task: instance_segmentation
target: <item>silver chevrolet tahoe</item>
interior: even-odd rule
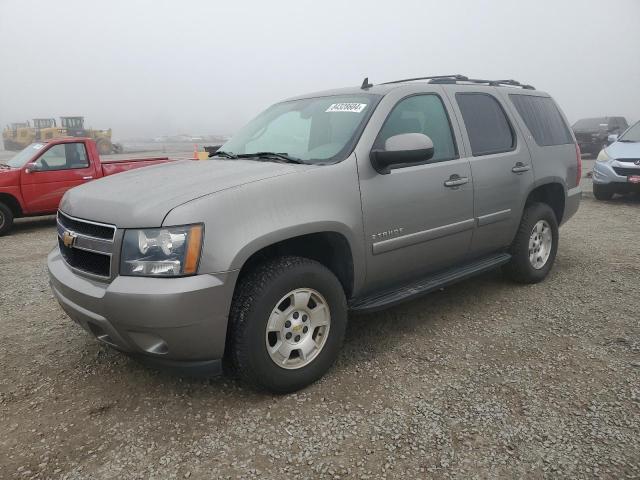
[[[387,307],[500,266],[516,282],[533,283],[543,280],[552,268],[558,247],[558,227],[576,213],[580,200],[581,161],[576,141],[562,113],[549,95],[512,80],[486,81],[455,75],[403,80],[373,86],[366,79],[362,86],[304,95],[275,104],[252,120],[207,161],[184,161],[127,172],[74,188],[64,196],[57,217],[58,245],[47,258],[53,294],[70,317],[98,340],[127,353],[162,365],[198,367],[216,373],[229,369],[251,385],[282,393],[302,388],[322,376],[338,356],[350,311],[370,311]]]

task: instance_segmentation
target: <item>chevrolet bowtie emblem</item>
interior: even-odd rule
[[[69,248],[72,247],[77,237],[77,236],[74,232],[66,231],[65,231],[62,238],[64,246]]]

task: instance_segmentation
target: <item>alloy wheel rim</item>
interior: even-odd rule
[[[282,297],[274,307],[267,323],[265,335],[266,348],[272,361],[282,368],[289,369],[296,369],[304,367],[313,361],[325,346],[330,327],[331,319],[329,306],[325,298],[317,291],[307,288],[300,288],[291,291]]]
[[[529,261],[534,268],[539,270],[545,266],[551,254],[552,242],[552,234],[550,224],[545,220],[539,220],[534,226],[531,233],[529,241]]]

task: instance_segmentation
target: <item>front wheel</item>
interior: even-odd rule
[[[599,200],[606,201],[611,200],[613,196],[614,192],[612,188],[608,185],[593,183],[593,193],[595,198]]]
[[[317,380],[328,370],[337,358],[344,337],[347,320],[347,304],[342,286],[334,274],[320,263],[306,258],[287,256],[268,261],[256,268],[239,281],[231,308],[227,355],[231,361],[232,368],[237,372],[241,379],[252,386],[280,393],[298,390]]]
[[[542,203],[533,203],[526,207],[522,217],[521,222],[510,250],[512,257],[511,261],[504,267],[505,272],[513,280],[520,283],[537,283],[541,281],[547,276],[553,265],[557,252],[559,237],[558,223],[554,212],[549,205]]]
[[[0,203],[0,236],[2,236],[7,233],[8,233],[12,226],[14,217],[13,213],[9,207],[3,203]]]

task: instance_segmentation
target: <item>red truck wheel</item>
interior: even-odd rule
[[[2,203],[0,203],[0,236],[6,234],[11,228],[13,224],[13,213],[9,207]]]

